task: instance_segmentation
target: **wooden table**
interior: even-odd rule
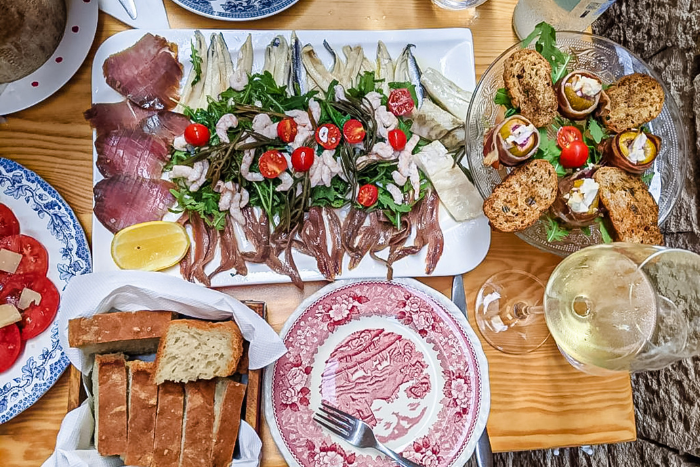
[[[526,450],[635,440],[636,433],[629,376],[593,377],[577,372],[561,356],[551,341],[535,352],[525,356],[512,356],[501,353],[483,343],[489,362],[492,401],[488,427],[494,451]],[[51,98],[32,108],[8,117],[6,124],[0,124],[0,156],[13,159],[38,173],[56,188],[76,212],[89,237],[91,233],[92,183],[92,148],[91,131],[81,113],[90,106],[90,70],[95,51],[104,39],[128,27],[101,13],[96,40],[86,61],[73,79]],[[496,57],[516,40],[511,28],[511,17],[516,0],[491,0],[475,11],[454,12],[438,9],[428,0],[301,0],[298,4],[276,16],[255,22],[225,23],[196,16],[170,2],[165,1],[172,28],[333,29],[373,29],[470,27],[473,33],[477,76],[481,74]],[[66,372],[52,389],[31,408],[0,427],[0,465],[4,467],[39,466],[54,450],[56,435],[67,408],[69,372]],[[496,272],[512,268],[527,270],[545,281],[560,259],[531,247],[512,235],[494,233],[490,250],[485,262],[464,276],[469,309],[473,313],[476,292],[485,279]],[[324,283],[308,283],[303,294],[290,285],[236,288],[231,291],[237,298],[263,300],[268,303],[270,323],[277,331],[302,299],[322,287]],[[285,465],[266,428],[264,435],[263,467]],[[422,282],[450,296],[451,278],[429,278]]]

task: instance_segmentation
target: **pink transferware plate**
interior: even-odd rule
[[[373,280],[343,281],[329,285],[304,301],[288,320],[280,334],[289,352],[265,371],[265,414],[274,439],[289,465],[305,467],[394,467],[394,462],[373,450],[359,450],[319,426],[312,418],[323,400],[363,420],[372,426],[379,440],[406,457],[426,467],[462,466],[469,459],[486,424],[490,405],[487,361],[477,337],[457,307],[440,293],[412,279],[400,279],[392,282]]]

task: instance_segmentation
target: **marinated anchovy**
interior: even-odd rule
[[[301,42],[293,31],[291,39],[291,64],[290,83],[289,90],[291,94],[303,94],[307,92],[306,79],[302,58],[302,49]]]
[[[191,69],[181,97],[179,102],[175,109],[176,112],[183,112],[186,106],[196,110],[199,106],[204,88],[206,76],[208,57],[206,42],[204,35],[197,29],[192,45],[194,52],[191,56],[193,61]]]
[[[425,91],[421,82],[421,71],[411,50],[416,45],[412,44],[408,44],[402,52],[396,64],[394,80],[398,82],[409,82],[415,86],[416,95],[418,102],[417,108],[420,109],[422,107],[425,96]]]
[[[288,84],[291,67],[291,50],[287,41],[282,35],[277,35],[266,48],[265,62],[262,72],[267,71],[271,73],[277,85],[282,86]]]
[[[331,67],[330,72],[336,80],[340,82],[344,72],[345,64],[335,51],[325,39],[323,43],[325,49],[330,53],[333,58],[333,63]]]
[[[377,79],[383,80],[382,87],[385,94],[388,95],[389,91],[388,83],[395,81],[394,76],[394,64],[386,46],[382,41],[379,41],[377,48]]]
[[[306,45],[302,50],[302,61],[305,67],[308,76],[312,78],[316,85],[321,89],[327,89],[334,78],[325,67],[319,58],[311,45]]]

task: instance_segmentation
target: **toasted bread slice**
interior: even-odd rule
[[[640,178],[615,167],[601,167],[594,175],[594,180],[600,185],[600,199],[607,212],[614,230],[615,240],[619,241],[657,245],[663,244],[663,237],[658,226],[658,206],[645,185]]]
[[[552,205],[556,198],[558,187],[558,181],[556,171],[553,165],[544,159],[535,159],[513,170],[502,183],[495,187],[492,193],[484,202],[484,212],[493,227],[501,232],[514,232],[521,231],[534,224],[545,211]]]
[[[598,114],[606,128],[616,133],[620,133],[626,130],[639,127],[657,117],[660,113],[663,107],[665,95],[661,84],[653,78],[645,74],[635,73],[624,77],[607,89],[601,99],[601,103]]]
[[[543,127],[549,125],[557,114],[558,103],[551,76],[551,66],[543,56],[534,50],[528,49],[521,49],[510,56],[505,62],[503,77],[505,86],[513,105],[520,108],[520,113],[527,118],[537,127]]]

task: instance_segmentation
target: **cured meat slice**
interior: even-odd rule
[[[137,128],[143,119],[156,113],[155,111],[145,110],[127,100],[116,103],[107,103],[93,104],[91,108],[84,112],[84,118],[90,123],[91,127],[96,129],[98,135],[105,134],[118,129],[130,129]]]
[[[345,252],[342,246],[342,225],[338,216],[335,210],[324,206],[324,212],[327,218],[331,241],[331,248],[330,252],[332,263],[332,269],[335,276],[340,275],[342,272],[343,257]]]
[[[215,228],[207,226],[204,220],[196,213],[190,214],[190,222],[193,228],[193,235],[195,243],[194,259],[190,271],[190,276],[186,278],[192,282],[194,278],[208,287],[211,285],[209,278],[204,272],[204,268],[214,257],[218,238],[218,234]]]
[[[270,234],[269,221],[267,216],[263,211],[258,218],[252,207],[241,209],[246,221],[244,228],[246,238],[252,245],[255,251],[249,252],[243,252],[242,255],[245,260],[254,263],[264,263],[267,259],[271,252],[270,241]]]
[[[225,229],[220,234],[220,240],[221,262],[217,269],[209,275],[209,279],[221,272],[235,270],[237,274],[244,276],[248,273],[247,266],[241,254],[235,234],[234,220],[229,216],[227,220]]]
[[[103,65],[103,73],[108,85],[142,108],[156,110],[168,110],[174,108],[179,98],[179,87],[183,72],[183,68],[177,57],[177,45],[169,42],[163,37],[153,35],[149,33],[145,35],[133,46],[108,58]]]
[[[439,211],[440,201],[436,191],[432,190],[423,201],[424,208],[420,210],[422,215],[418,222],[417,228],[419,233],[424,236],[427,241],[428,248],[426,258],[426,274],[432,274],[442,254],[444,246],[444,237],[439,222]]]
[[[104,179],[97,183],[94,188],[94,197],[95,201],[94,212],[99,221],[109,230],[113,233],[137,223],[160,220],[170,207],[174,205],[175,199],[169,190],[176,188],[173,183],[163,180],[154,180],[124,175],[120,175]]]
[[[303,242],[310,251],[315,259],[319,270],[326,280],[333,281],[335,277],[335,266],[328,251],[327,236],[326,226],[324,220],[323,212],[321,207],[311,207],[301,230],[301,237]]]
[[[167,111],[163,111],[151,115],[140,122],[141,129],[146,133],[162,139],[164,141],[170,145],[176,136],[182,135],[187,127],[190,123],[189,119],[183,115],[173,112]]]
[[[131,176],[156,179],[161,177],[163,167],[169,158],[169,148],[161,139],[146,133],[139,129],[120,129],[98,136],[95,142],[95,147],[98,154],[96,165],[104,177],[109,177],[122,174]]]

